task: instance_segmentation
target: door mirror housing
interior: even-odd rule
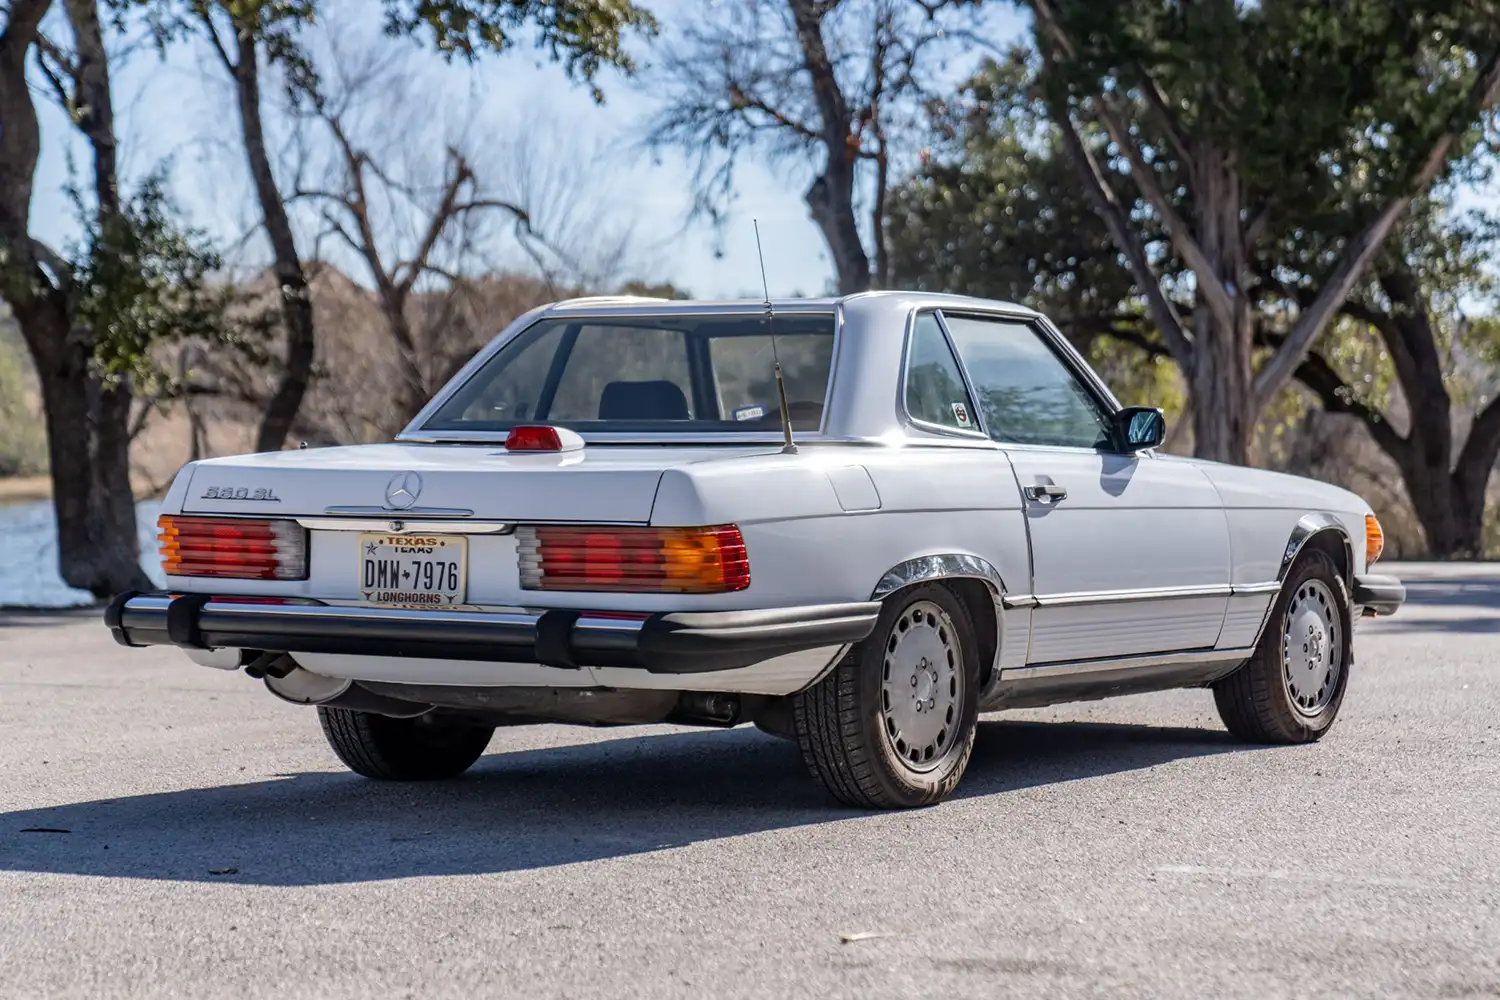
[[[1132,453],[1157,447],[1164,441],[1166,430],[1163,411],[1157,407],[1132,406],[1122,408],[1113,415],[1113,424],[1115,443],[1119,450],[1126,453]]]

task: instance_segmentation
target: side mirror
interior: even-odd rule
[[[1133,406],[1122,408],[1113,415],[1113,426],[1116,445],[1123,452],[1132,453],[1157,447],[1164,441],[1166,431],[1163,410],[1154,407]]]

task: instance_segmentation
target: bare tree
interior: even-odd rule
[[[290,72],[294,88],[308,80],[306,65],[290,34],[313,16],[297,4],[289,7],[260,3],[194,2],[189,5],[197,27],[228,74],[234,86],[243,150],[272,256],[286,341],[286,352],[279,383],[265,407],[256,443],[257,451],[279,450],[286,440],[312,378],[316,347],[316,335],[307,275],[283,195],[274,172],[263,117],[263,62],[278,62]]]
[[[585,268],[566,244],[582,244],[580,225],[555,245],[534,227],[532,210],[520,198],[503,195],[478,166],[492,159],[461,134],[442,134],[427,105],[390,96],[422,91],[405,52],[388,48],[349,52],[331,35],[329,59],[321,60],[318,87],[305,93],[298,136],[299,168],[292,199],[314,205],[322,231],[357,261],[372,287],[400,381],[391,405],[397,428],[409,420],[475,349],[474,338],[459,330],[476,295],[474,284],[503,235],[512,237],[554,288],[559,276],[577,277]],[[549,187],[549,176],[530,170],[506,186],[523,197],[567,196],[568,190]],[[580,220],[549,205],[543,214],[562,231]],[[511,148],[532,149],[536,136],[528,134]]]
[[[927,88],[922,74],[947,39],[953,39],[954,10],[971,5],[963,0],[730,0],[700,14],[661,57],[661,72],[668,88],[666,106],[649,124],[648,147],[684,149],[695,162],[698,210],[720,219],[734,191],[734,169],[744,155],[762,154],[777,162],[815,160],[815,175],[804,196],[811,216],[827,243],[842,294],[888,283],[889,267],[883,236],[885,199],[900,137],[914,121]]]

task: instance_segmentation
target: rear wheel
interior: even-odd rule
[[[493,727],[472,723],[467,720],[428,714],[414,718],[397,718],[333,707],[320,707],[318,711],[321,726],[329,744],[343,763],[356,773],[373,779],[403,781],[420,781],[453,778],[463,773],[483,754],[493,734]]]
[[[953,791],[967,766],[975,736],[979,680],[978,644],[966,610],[954,594],[940,585],[926,583],[888,598],[871,637],[854,647],[826,678],[796,697],[793,707],[796,736],[808,768],[834,796],[852,806],[901,809],[938,803]]]
[[[1239,739],[1257,743],[1290,744],[1316,741],[1332,727],[1344,697],[1351,663],[1349,594],[1335,563],[1325,552],[1314,550],[1301,554],[1276,600],[1254,657],[1233,674],[1213,685],[1217,709],[1228,730]]]

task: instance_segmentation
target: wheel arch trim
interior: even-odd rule
[[[989,663],[982,666],[980,698],[982,704],[989,699],[1003,672],[1008,622],[1007,610],[1017,609],[1014,623],[1024,632],[1011,641],[1019,643],[1023,660],[1029,643],[1030,609],[1037,603],[1032,595],[1008,596],[1004,578],[994,564],[983,558],[969,553],[951,552],[934,554],[905,560],[886,571],[872,592],[871,600],[879,601],[893,593],[920,583],[954,580],[978,580],[985,585],[993,602],[994,616],[993,654]]]
[[[877,601],[897,591],[922,582],[958,578],[979,579],[987,584],[997,605],[1011,606],[1002,575],[992,563],[980,557],[965,553],[940,553],[906,560],[888,569],[882,576],[872,592],[870,599]]]
[[[1346,525],[1335,515],[1321,511],[1304,514],[1293,527],[1284,550],[1277,574],[1277,582],[1284,582],[1297,557],[1312,539],[1331,532],[1337,535],[1342,543],[1345,556],[1346,586],[1351,586],[1355,569],[1353,544]]]

